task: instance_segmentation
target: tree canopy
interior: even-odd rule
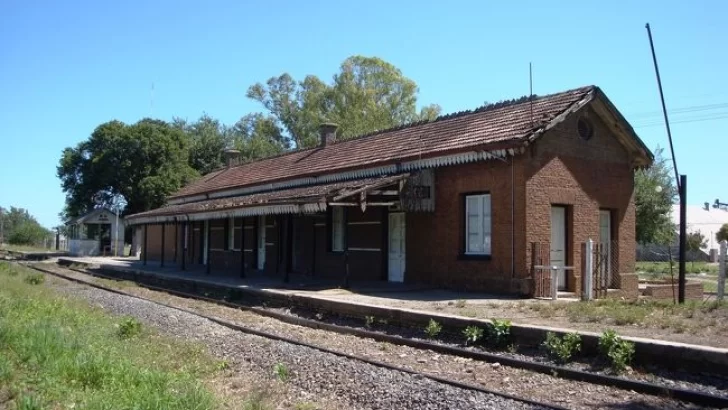
[[[296,81],[288,73],[270,78],[265,84],[257,83],[248,89],[247,96],[261,103],[267,113],[248,113],[230,126],[206,114],[194,121],[175,117],[170,124],[162,120],[145,119],[130,125],[115,120],[99,125],[88,139],[63,151],[57,170],[66,198],[66,206],[61,215],[63,219],[80,216],[97,207],[110,206],[114,198],[123,197],[127,204],[123,214],[142,212],[162,205],[166,197],[197,176],[206,174],[225,165],[224,150],[231,147],[240,150],[243,162],[277,154],[295,148],[304,148],[318,144],[318,128],[321,122],[327,121],[339,123],[339,137],[344,139],[420,120],[432,120],[440,114],[440,106],[428,105],[417,111],[417,85],[393,65],[375,57],[352,56],[344,61],[329,84],[312,75],[306,76],[303,81]]]
[[[0,226],[2,229],[0,232],[0,241],[15,245],[36,245],[40,244],[46,239],[50,238],[52,234],[50,231],[40,225],[37,221],[26,209],[13,207],[12,206],[8,209],[0,207]]]
[[[716,234],[716,240],[719,242],[724,240],[728,241],[728,224],[723,224],[725,225],[722,225],[718,232]]]
[[[677,190],[674,184],[669,161],[663,157],[663,150],[659,146],[655,151],[655,157],[653,165],[646,169],[638,170],[635,175],[636,236],[638,243],[647,244],[651,243],[664,244],[671,242],[675,234],[675,227],[671,220],[671,208],[677,197]]]
[[[124,214],[135,213],[161,206],[167,196],[199,174],[189,164],[189,138],[184,132],[161,120],[144,119],[134,124],[127,125],[119,121],[111,121],[98,126],[87,140],[64,150],[57,168],[57,175],[61,180],[63,189],[66,194],[66,207],[63,214],[66,218],[80,216],[99,206],[110,206],[115,196],[120,195],[128,202]]]
[[[282,129],[292,145],[299,148],[315,146],[318,140],[318,125],[323,122],[336,122],[339,126],[339,137],[344,139],[420,120],[432,120],[440,114],[440,107],[436,105],[425,106],[417,112],[417,85],[397,68],[384,60],[374,57],[353,56],[348,58],[341,64],[339,72],[333,76],[332,82],[328,84],[313,75],[308,75],[301,81],[297,81],[290,75],[286,73],[270,78],[265,84],[259,83],[252,85],[247,92],[248,97],[259,102],[275,119],[276,125]]]
[[[688,233],[686,237],[686,247],[688,251],[696,252],[707,246],[707,240],[703,234],[699,230],[694,232]]]

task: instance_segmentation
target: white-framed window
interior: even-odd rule
[[[491,255],[491,198],[490,194],[479,194],[475,195],[467,195],[465,198],[465,255]]]
[[[344,209],[341,207],[337,206],[332,208],[332,221],[331,250],[334,252],[344,252],[344,236],[345,232]]]

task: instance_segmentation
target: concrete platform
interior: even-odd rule
[[[46,260],[61,257],[67,256],[69,252],[63,251],[55,251],[51,250],[47,251],[15,251],[3,249],[0,249],[0,255],[5,255],[16,259],[37,261],[42,260]]]
[[[519,298],[483,293],[465,293],[433,288],[415,284],[397,283],[382,281],[351,281],[349,288],[344,288],[343,280],[324,279],[290,273],[288,284],[284,280],[284,275],[265,275],[256,271],[247,272],[245,279],[213,270],[208,276],[203,268],[197,267],[183,271],[179,266],[173,265],[160,266],[158,262],[149,262],[145,266],[138,258],[94,257],[64,257],[58,259],[66,264],[75,263],[87,265],[93,268],[131,270],[151,274],[170,279],[184,279],[228,287],[254,289],[289,294],[296,294],[323,297],[340,300],[344,299],[356,302],[377,303],[377,299],[396,299],[417,302],[454,302],[458,300],[465,300],[472,304],[482,304],[498,302],[511,302],[515,300],[524,300]]]
[[[161,267],[144,266],[137,260],[125,258],[59,258],[59,264],[79,263],[121,279],[134,280],[141,284],[153,285],[221,298],[231,297],[234,290],[246,303],[254,302],[296,309],[311,310],[361,319],[371,316],[380,319],[387,319],[390,324],[421,329],[431,320],[436,320],[446,329],[457,332],[468,326],[488,327],[491,320],[472,318],[438,312],[419,310],[384,304],[381,299],[400,298],[404,301],[443,301],[467,299],[468,303],[494,303],[513,300],[491,295],[472,295],[448,291],[410,288],[400,284],[379,283],[380,288],[354,287],[348,290],[317,284],[315,290],[313,283],[305,282],[300,289],[287,288],[281,279],[252,275],[244,279],[215,276],[198,271],[179,271],[174,267]],[[642,364],[655,364],[679,370],[705,372],[728,376],[728,349],[638,337],[622,336],[635,344],[635,362]],[[561,335],[578,331],[582,338],[582,353],[597,355],[600,333],[545,326],[517,324],[513,323],[511,329],[514,343],[537,346],[544,341],[549,331]],[[296,283],[292,276],[291,283]],[[530,300],[537,303],[544,301]]]

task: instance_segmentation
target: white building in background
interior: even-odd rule
[[[686,213],[687,221],[687,225],[686,229],[688,233],[700,231],[705,237],[707,241],[706,253],[711,249],[719,249],[719,244],[716,238],[716,234],[724,224],[728,224],[728,210],[721,208],[720,209],[709,206],[687,205]],[[672,220],[675,225],[679,225],[679,205],[673,205],[671,216]]]
[[[103,209],[97,209],[81,217],[75,219],[67,223],[69,229],[68,250],[70,254],[77,256],[123,256],[124,252],[125,232],[124,222],[122,217],[117,217],[111,210]]]

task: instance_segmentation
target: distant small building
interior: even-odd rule
[[[716,238],[716,234],[724,224],[728,224],[728,210],[712,208],[706,204],[705,206],[691,205],[686,205],[686,230],[688,234],[699,232],[705,237],[706,245],[698,251],[686,251],[686,260],[691,261],[716,262],[719,248],[719,244]],[[678,238],[676,230],[674,241],[669,248],[665,245],[646,244],[637,246],[637,261],[668,261],[671,255],[673,259],[677,259],[679,247]],[[673,205],[671,212],[671,220],[675,227],[679,226],[679,205]]]
[[[81,217],[75,219],[67,223],[69,235],[68,242],[68,250],[70,254],[77,256],[123,256],[125,239],[124,221],[122,217],[118,217],[118,222],[116,216],[112,211],[102,208],[93,211]],[[116,240],[116,246],[113,245]],[[116,230],[117,234],[113,234]]]
[[[728,210],[714,208],[706,204],[705,206],[691,205],[687,205],[686,210],[687,224],[686,228],[688,233],[696,232],[700,231],[701,234],[705,236],[707,242],[706,253],[711,249],[718,249],[720,246],[715,236],[724,224],[728,224]],[[679,205],[673,205],[671,217],[674,224],[679,224]]]

